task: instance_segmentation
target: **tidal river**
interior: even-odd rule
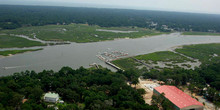
[[[68,45],[63,45],[49,46],[43,47],[44,49],[39,51],[20,54],[8,57],[0,58],[0,76],[4,76],[14,74],[12,73],[28,70],[33,70],[39,72],[45,70],[52,70],[56,71],[60,70],[62,66],[67,66],[71,67],[75,69],[81,66],[88,68],[89,64],[96,63],[103,66],[113,70],[114,69],[107,65],[102,61],[95,56],[99,53],[104,52],[109,50],[118,51],[122,51],[128,53],[128,56],[132,56],[137,55],[150,53],[158,51],[163,51],[175,46],[186,45],[190,44],[211,43],[220,43],[220,36],[188,36],[180,35],[180,33],[173,33],[168,35],[162,35],[151,37],[146,38],[128,39],[122,39],[111,41],[107,41],[91,43],[72,43]]]

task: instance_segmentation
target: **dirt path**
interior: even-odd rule
[[[137,89],[140,89],[141,88],[145,90],[146,92],[145,96],[144,94],[143,97],[145,101],[145,103],[149,104],[150,106],[151,104],[151,102],[153,93],[153,89],[151,89],[147,87],[146,88],[146,84],[153,85],[157,85],[159,84],[153,81],[141,79],[139,77],[139,84],[137,85],[136,86]]]

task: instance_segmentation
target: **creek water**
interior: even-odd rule
[[[89,67],[89,64],[96,63],[103,66],[108,68],[114,70],[114,69],[107,65],[102,61],[95,56],[99,53],[107,51],[109,49],[116,51],[123,51],[129,54],[127,56],[132,56],[150,53],[158,51],[162,51],[170,49],[172,47],[176,46],[193,44],[210,43],[220,43],[220,36],[190,36],[180,35],[180,33],[172,33],[168,35],[161,35],[150,37],[145,38],[129,39],[122,39],[110,41],[97,42],[91,43],[73,43],[66,45],[60,45],[40,47],[38,48],[43,48],[43,50],[33,52],[29,52],[8,57],[4,57],[0,58],[0,76],[5,76],[10,75],[16,72],[19,72],[27,70],[33,70],[39,72],[45,70],[52,70],[56,71],[60,70],[63,66],[67,66],[71,67],[75,69],[81,66],[85,67],[85,68]],[[0,49],[0,51],[6,50],[8,49]],[[37,47],[32,47],[35,48]]]

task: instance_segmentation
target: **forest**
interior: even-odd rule
[[[168,31],[162,27],[164,26],[177,31],[185,31],[216,32],[220,32],[220,15],[209,14],[187,13],[173,12],[142,10],[115,9],[88,8],[67,7],[37,6],[28,6],[6,5],[0,5],[0,28],[5,29],[14,29],[20,27],[35,26],[39,26],[53,24],[61,24],[63,25],[73,23],[77,23],[93,25],[98,25],[104,27],[110,27],[135,26],[144,28],[148,28],[152,29],[153,28],[157,30],[164,31]]]
[[[49,91],[58,93],[65,102],[64,104],[58,105],[59,109],[64,110],[81,110],[85,109],[96,110],[102,110],[106,109],[111,110],[126,110],[130,109],[137,110],[155,110],[159,109],[155,106],[151,106],[145,103],[142,96],[144,90],[132,88],[127,82],[130,82],[130,84],[137,84],[139,75],[133,71],[129,71],[123,72],[122,71],[116,72],[112,72],[107,69],[86,69],[82,67],[78,69],[74,70],[69,67],[63,67],[59,72],[49,71],[45,71],[38,73],[31,71],[27,71],[19,73],[15,73],[14,75],[3,77],[0,78],[0,110],[49,110],[55,109],[47,106],[52,104],[44,102],[42,98],[44,93]],[[22,99],[29,99],[24,103],[22,103]]]
[[[136,89],[135,87],[131,87],[130,84],[135,85],[139,83],[138,78],[140,77],[140,73],[138,73],[132,70],[113,72],[109,70],[104,68],[98,69],[86,69],[82,67],[75,70],[69,67],[63,67],[60,71],[56,72],[52,71],[53,70],[47,71],[45,70],[41,72],[37,73],[33,71],[28,71],[17,73],[13,75],[0,78],[0,110],[15,110],[13,109],[22,110],[53,110],[54,108],[47,106],[52,104],[50,103],[44,102],[42,98],[44,93],[49,91],[58,93],[65,102],[64,104],[57,104],[58,108],[64,110],[84,110],[82,109],[101,110],[107,109],[110,110],[125,110],[129,109],[138,110],[157,110],[158,108],[155,104],[151,105],[146,104],[142,96],[145,93],[143,89]],[[178,87],[187,86],[188,89],[193,92],[203,96],[220,108],[220,98],[219,93],[220,81],[219,70],[220,62],[209,65],[204,65],[194,70],[187,70],[182,68],[168,69],[163,69],[162,71],[154,70],[154,69],[143,74],[142,73],[143,78],[148,78],[157,79],[165,82],[169,85],[174,85]],[[170,106],[167,101],[163,107],[166,108]],[[28,99],[27,102],[22,103],[22,99]],[[167,79],[172,79],[175,81],[171,82],[167,81]]]

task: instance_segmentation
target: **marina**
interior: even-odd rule
[[[101,54],[96,55],[99,59],[105,62],[110,62],[114,60],[120,59],[120,58],[128,56],[128,53],[127,53],[120,51],[110,51],[101,53],[99,52]],[[108,50],[110,50],[109,48]]]
[[[128,55],[128,53],[120,51],[110,51],[112,49],[108,48],[109,51],[107,52],[100,53],[99,51],[100,54],[96,55],[101,61],[103,61],[108,65],[118,70],[120,70],[124,71],[124,70],[110,62],[118,59],[119,59],[123,57],[129,56]]]

